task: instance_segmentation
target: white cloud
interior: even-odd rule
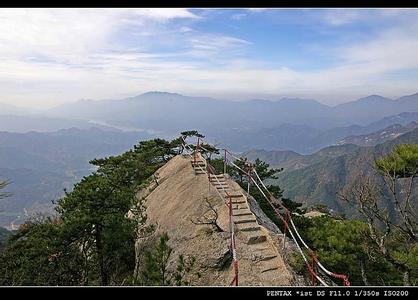
[[[189,27],[185,26],[183,26],[178,30],[182,33],[184,33],[193,31],[193,29]]]
[[[324,16],[324,21],[329,24],[333,26],[339,26],[351,23],[355,21],[364,17],[364,12],[361,12],[357,10],[345,9],[339,9],[335,10],[326,10]]]
[[[398,80],[388,79],[387,74],[408,69],[418,69],[418,23],[411,21],[385,32],[365,43],[334,47],[328,53],[339,60],[335,66],[313,71],[296,71],[284,66],[273,69],[271,62],[254,59],[245,55],[245,50],[252,45],[251,41],[221,34],[198,31],[189,23],[174,24],[169,22],[175,19],[199,21],[200,17],[184,9],[155,10],[151,9],[111,9],[67,10],[45,9],[36,10],[0,9],[0,90],[3,102],[34,106],[51,106],[84,98],[96,99],[122,97],[152,90],[161,90],[197,95],[226,95],[245,98],[249,95],[262,94],[292,95],[310,97],[342,97],[334,101],[343,101],[355,95],[363,96],[373,92],[393,96],[416,92],[417,83],[413,78]],[[336,26],[357,18],[355,14],[340,13],[339,17],[329,16],[327,22]],[[153,51],[154,47],[165,51]]]
[[[241,13],[237,14],[234,14],[230,17],[235,20],[240,20],[247,16],[247,14]]]
[[[122,26],[131,25],[150,25],[149,22],[165,22],[177,18],[190,18],[195,19],[199,17],[185,9],[69,9],[0,9],[0,51],[0,55],[10,54],[25,54],[29,52],[51,56],[75,53],[84,53],[102,49],[109,46],[109,37],[117,32]]]
[[[148,9],[144,8],[142,9],[134,9],[133,12],[136,15],[140,17],[144,17],[160,21],[165,21],[177,18],[189,18],[198,19],[199,17],[188,10],[187,9],[179,8],[166,8],[154,9],[156,8]]]
[[[7,9],[0,10],[0,58],[0,91],[7,101],[34,106],[49,106],[81,98],[105,98],[150,89],[184,88],[178,81],[187,78],[205,78],[201,60],[191,64],[187,60],[193,57],[199,59],[213,57],[224,51],[239,48],[249,44],[246,40],[212,33],[197,32],[188,26],[173,27],[166,23],[173,19],[182,18],[198,20],[198,16],[184,9],[137,9],[131,10],[83,9],[43,9],[37,10]],[[166,46],[182,46],[184,50],[171,52],[154,52],[147,49],[159,44]],[[196,80],[190,80],[196,85]]]
[[[198,49],[209,50],[222,50],[239,47],[244,45],[248,45],[252,43],[245,40],[237,38],[226,36],[222,36],[210,34],[206,34],[204,35],[197,35],[191,38],[190,40],[192,48]]]

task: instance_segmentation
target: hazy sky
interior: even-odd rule
[[[313,98],[327,104],[336,104],[371,94],[395,97],[418,92],[418,9],[377,9],[373,10],[335,9],[107,9],[0,9],[0,102],[22,106],[47,107],[81,99],[121,98],[155,90],[181,93],[187,95],[211,96],[226,99],[273,98],[283,96],[293,96]]]

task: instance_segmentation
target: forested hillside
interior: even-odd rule
[[[250,159],[258,157],[275,167],[282,167],[286,170],[279,174],[275,183],[279,184],[284,190],[284,195],[289,198],[293,199],[306,205],[321,204],[325,204],[337,212],[351,214],[355,212],[337,199],[337,192],[356,183],[370,176],[375,177],[377,175],[373,167],[373,161],[383,155],[391,151],[394,145],[407,143],[412,144],[418,144],[418,128],[402,135],[395,139],[372,147],[362,147],[348,144],[346,145],[328,147],[321,150],[314,154],[305,156],[280,152],[253,151],[246,154]],[[393,211],[393,206],[389,205],[389,209]]]

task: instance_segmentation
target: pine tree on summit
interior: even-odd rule
[[[185,131],[180,133],[183,138],[185,139],[189,137],[193,137],[204,138],[205,136],[200,133],[196,130],[188,130],[190,131]]]

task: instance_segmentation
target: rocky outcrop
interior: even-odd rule
[[[262,222],[260,211],[254,209],[254,205],[250,205],[245,193],[238,184],[226,176],[209,177],[204,171],[206,162],[200,157],[194,164],[188,156],[177,155],[155,173],[155,179],[148,188],[139,192],[138,197],[145,198],[147,209],[148,223],[156,225],[155,236],[166,231],[170,237],[169,245],[174,249],[170,264],[174,267],[176,258],[181,254],[196,258],[194,270],[191,275],[190,281],[194,285],[211,285],[222,286],[229,285],[233,277],[229,244],[229,210],[223,197],[226,193],[233,196],[233,219],[236,232],[236,244],[239,272],[239,286],[260,286],[293,285],[293,276],[283,261],[277,241],[281,238],[280,232],[274,224],[267,221],[265,216]],[[137,241],[137,252],[145,241],[141,239]]]

